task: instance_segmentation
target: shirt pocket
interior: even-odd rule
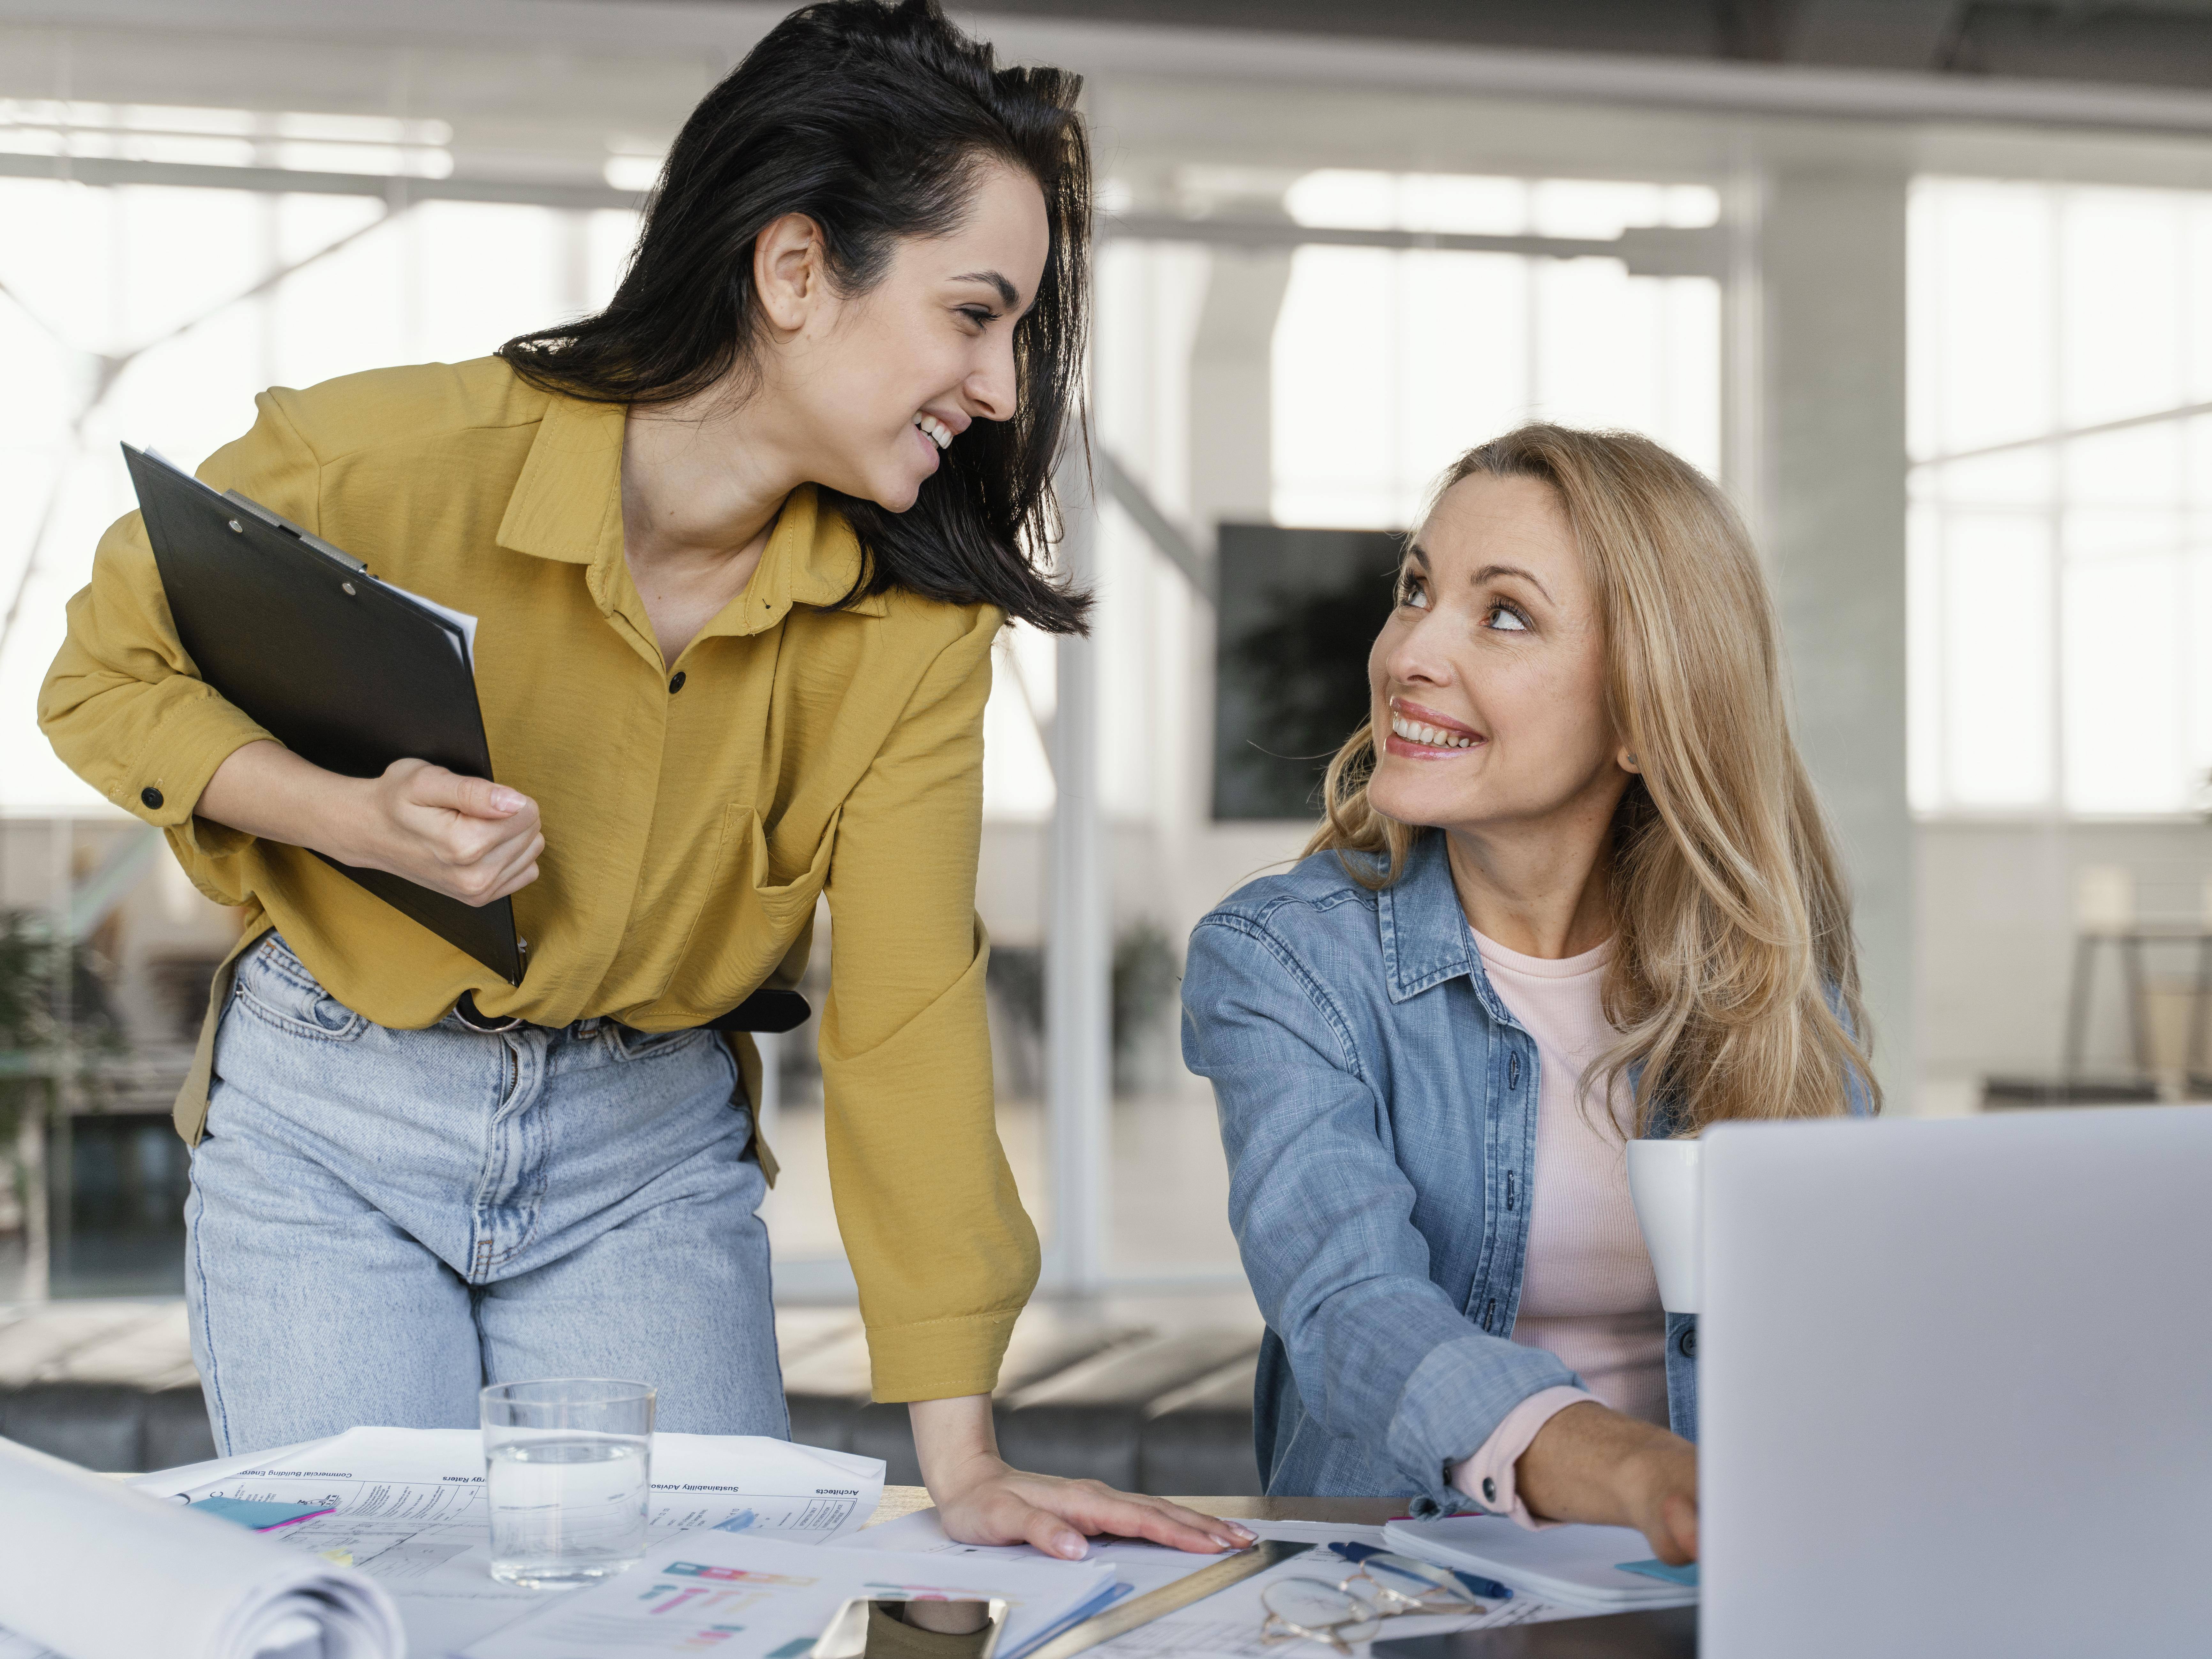
[[[663,1006],[679,1002],[702,1021],[725,1012],[769,979],[810,927],[830,867],[842,811],[834,813],[812,837],[782,828],[772,836],[754,805],[742,802],[726,809],[713,879]]]
[[[722,838],[726,848],[744,849],[745,878],[738,884],[742,897],[749,899],[764,921],[790,939],[811,915],[825,885],[842,809],[833,812],[810,848],[802,842],[794,848],[787,836],[780,845],[766,829],[756,807],[746,805],[732,806],[726,816]],[[778,868],[792,869],[799,855],[806,858],[805,865],[779,880]]]

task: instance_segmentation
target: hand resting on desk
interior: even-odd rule
[[[195,808],[195,815],[253,836],[318,852],[352,866],[383,871],[476,907],[509,895],[536,880],[544,842],[537,803],[511,788],[410,758],[394,762],[378,779],[353,778],[326,771],[274,742],[256,742],[232,752],[211,776]]]
[[[1544,1424],[1514,1467],[1521,1498],[1532,1515],[1545,1520],[1632,1526],[1643,1531],[1659,1560],[1679,1566],[1698,1557],[1698,1474],[1695,1448],[1679,1436],[1590,1401],[1559,1410]]]
[[[1051,1555],[1079,1560],[1086,1552],[1085,1534],[1111,1534],[1200,1553],[1244,1548],[1255,1540],[1255,1534],[1239,1523],[1202,1514],[1155,1497],[1121,1492],[1098,1481],[1039,1475],[1014,1469],[999,1456],[988,1395],[911,1402],[909,1409],[918,1459],[946,1534],[957,1541],[982,1545],[1029,1544]]]

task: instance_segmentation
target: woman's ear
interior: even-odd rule
[[[1640,766],[1636,754],[1623,744],[1617,750],[1616,762],[1621,769],[1631,774],[1640,774]]]
[[[827,288],[820,228],[807,216],[793,213],[781,216],[762,229],[756,239],[753,258],[754,284],[763,311],[773,327],[792,334],[803,328]]]

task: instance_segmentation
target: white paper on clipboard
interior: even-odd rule
[[[478,620],[476,617],[453,610],[380,578],[371,577],[388,591],[405,599],[456,626],[461,630],[463,642],[460,647],[463,663],[474,675],[474,643]]]

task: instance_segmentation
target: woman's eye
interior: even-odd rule
[[[965,307],[960,312],[963,318],[980,331],[994,319],[995,314],[986,308],[979,307]]]
[[[1401,605],[1426,610],[1428,602],[1425,586],[1419,579],[1408,577],[1400,580],[1397,602]]]
[[[1494,604],[1490,609],[1486,624],[1495,631],[1528,631],[1528,625],[1526,618],[1516,610],[1503,604]]]

